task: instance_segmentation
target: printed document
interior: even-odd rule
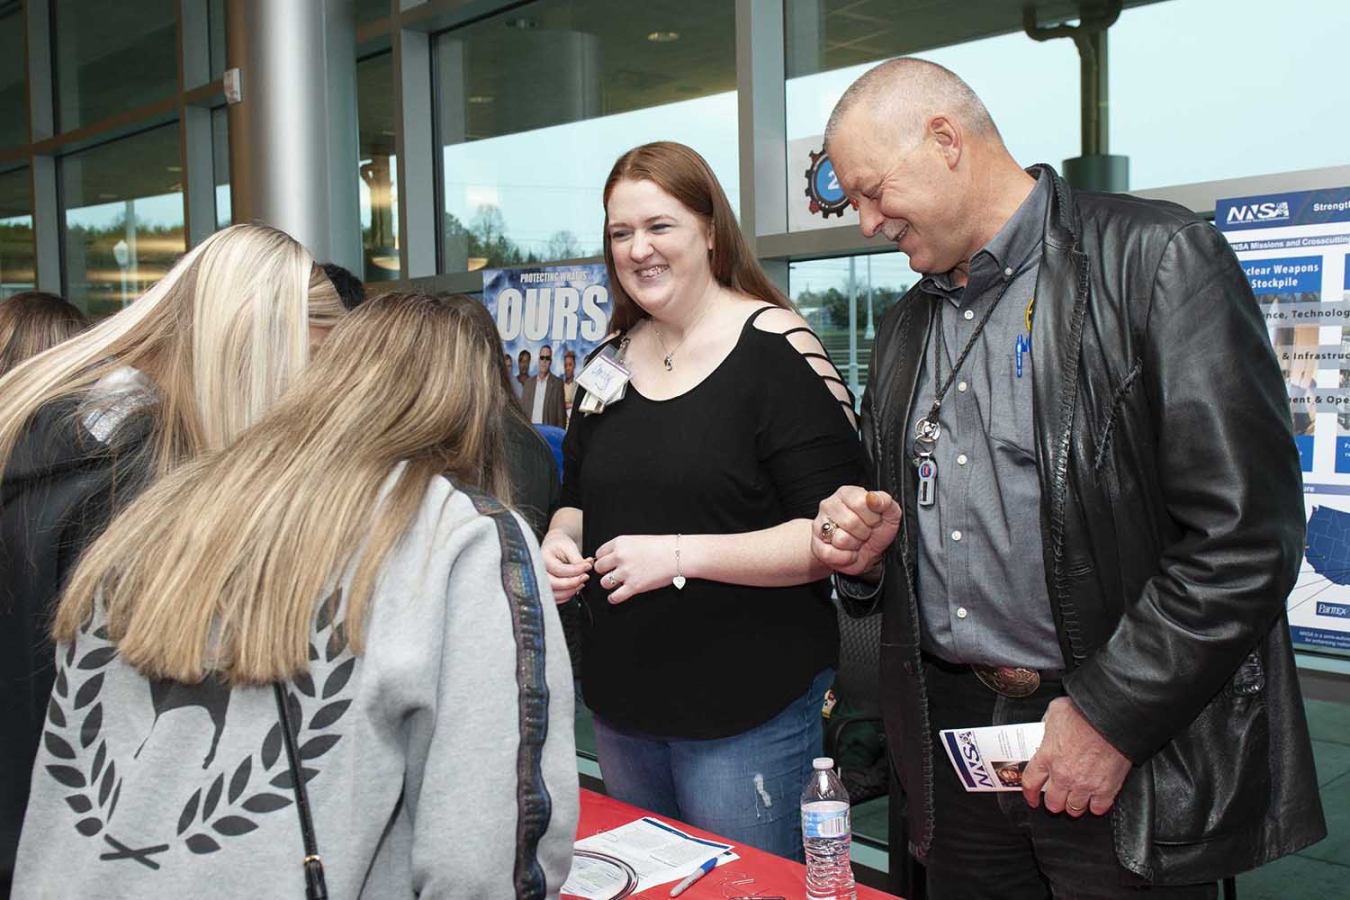
[[[695,837],[653,817],[645,817],[620,827],[593,835],[576,843],[577,850],[589,850],[621,861],[632,867],[639,880],[636,893],[661,884],[684,879],[715,855],[719,866],[739,858],[732,850],[732,845]],[[627,875],[620,867],[588,857],[577,856],[561,894],[594,900],[607,900],[623,887]]]
[[[1044,722],[941,730],[940,735],[942,744],[967,792],[1022,791],[1022,775],[1028,762],[1040,746],[1044,733]]]

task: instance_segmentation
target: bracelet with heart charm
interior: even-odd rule
[[[676,537],[675,563],[676,573],[673,578],[672,583],[677,590],[682,590],[686,583],[686,579],[680,572],[680,562],[681,558],[680,543],[681,534],[677,534]]]

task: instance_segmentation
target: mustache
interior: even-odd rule
[[[909,228],[909,223],[903,226],[895,229],[885,228],[883,226],[882,233],[886,239],[893,242],[899,239]]]

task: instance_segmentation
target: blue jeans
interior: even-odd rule
[[[597,753],[606,791],[616,799],[724,836],[734,843],[742,843],[789,859],[804,860],[800,828],[800,795],[810,775],[812,759],[822,753],[821,708],[825,692],[833,682],[834,669],[825,669],[816,676],[807,692],[771,720],[748,731],[725,738],[704,740],[661,737],[623,731],[593,715]]]

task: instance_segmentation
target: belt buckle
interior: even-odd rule
[[[1041,684],[1041,677],[1038,670],[1024,667],[1002,666],[982,666],[972,665],[972,669],[983,684],[998,694],[1015,699],[1022,699],[1030,696],[1038,690]]]

